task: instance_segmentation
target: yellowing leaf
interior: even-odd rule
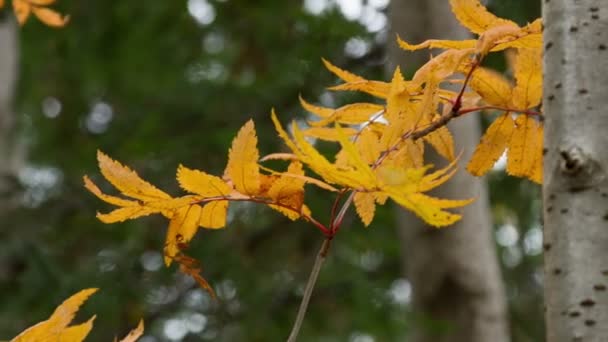
[[[227,218],[227,211],[229,202],[226,200],[220,200],[216,201],[212,201],[203,205],[202,210],[200,215],[199,226],[210,229],[216,229],[225,227]]]
[[[457,71],[458,68],[473,51],[472,49],[466,49],[462,50],[448,50],[443,52],[430,60],[416,72],[413,78],[413,82],[420,85],[425,82],[431,77],[432,77],[438,80],[442,80],[448,77]]]
[[[311,127],[306,129],[302,130],[302,132],[305,136],[310,137],[316,138],[327,141],[338,141],[338,136],[335,128],[325,127]],[[357,133],[356,129],[350,128],[344,128],[344,134],[351,136]]]
[[[189,192],[198,194],[204,197],[218,197],[227,195],[231,192],[231,188],[219,177],[213,176],[201,171],[190,169],[181,165],[179,165],[177,173],[177,179],[181,188]]]
[[[307,102],[300,96],[299,99],[302,107],[307,111],[313,114],[322,118],[327,118],[331,116],[335,109],[323,107],[313,105]]]
[[[27,1],[23,0],[13,0],[13,8],[16,18],[20,25],[23,25],[29,16],[31,12],[31,7],[29,3]]]
[[[236,190],[242,194],[251,195],[255,195],[259,193],[260,187],[260,177],[259,168],[257,163],[259,158],[259,153],[257,149],[257,139],[254,126],[253,121],[249,120],[240,130],[236,137],[233,141],[231,149],[229,151],[229,158],[225,173],[232,181]]]
[[[379,139],[375,132],[367,127],[364,127],[360,133],[355,143],[357,148],[361,155],[361,157],[367,164],[372,165],[379,157],[381,152]]]
[[[135,342],[143,334],[144,330],[144,324],[143,320],[140,320],[137,327],[128,333],[129,334],[119,341],[120,342]]]
[[[342,80],[346,82],[353,82],[366,81],[365,79],[361,77],[344,70],[341,69],[335,66],[328,61],[324,59],[322,59],[323,62],[326,68]]]
[[[199,225],[201,216],[202,208],[198,205],[191,205],[191,206],[179,208],[174,214],[169,223],[165,245],[165,255],[164,260],[166,265],[168,266],[172,263],[173,258],[179,251],[179,244],[187,244],[195,234]]]
[[[432,49],[436,48],[445,49],[473,49],[476,45],[476,40],[464,40],[460,41],[448,40],[437,40],[433,39],[427,40],[422,43],[418,44],[410,44],[403,40],[398,36],[397,38],[399,46],[403,49],[409,51],[414,51],[422,49],[430,48]]]
[[[375,212],[375,197],[373,193],[356,192],[354,196],[354,203],[357,213],[366,227],[370,224],[373,219]]]
[[[50,9],[43,7],[39,7],[35,6],[32,7],[32,11],[36,17],[45,24],[52,27],[63,27],[69,20],[69,16],[63,16],[56,12]]]
[[[400,205],[411,211],[421,218],[426,222],[431,225],[438,227],[446,226],[452,224],[460,219],[460,215],[451,213],[446,211],[443,211],[441,207],[436,206],[437,202],[435,198],[418,193],[408,194],[402,192],[392,187],[388,187],[385,191],[391,198]],[[462,205],[468,204],[468,201],[462,201]]]
[[[516,40],[523,36],[528,35],[522,31],[521,28],[516,25],[508,24],[497,26],[489,29],[479,36],[476,48],[476,53],[481,56],[485,55],[489,52],[497,45],[500,43],[508,42]]]
[[[480,2],[479,0],[450,0],[450,4],[455,15],[461,24],[467,28],[472,32],[477,34],[481,34],[491,28],[501,25],[513,25],[517,26],[514,22],[504,19],[498,17],[489,12]]]
[[[139,177],[137,173],[122,165],[118,162],[113,160],[99,150],[97,156],[101,172],[106,179],[115,187],[125,195],[137,199],[145,201],[154,200],[170,199],[170,196]]]
[[[542,95],[542,54],[540,49],[519,49],[515,61],[514,67],[515,71],[516,85],[513,90],[512,103],[515,108],[520,109],[526,109],[537,106],[540,103]]]
[[[481,95],[484,101],[491,105],[507,107],[511,101],[512,93],[512,84],[504,76],[492,70],[478,66],[473,72],[469,81],[468,85],[480,95]],[[468,73],[468,68],[463,70],[463,73]]]
[[[68,327],[80,307],[91,295],[98,290],[95,288],[89,288],[78,292],[66,300],[56,308],[54,312],[48,320],[39,323],[27,329],[12,340],[14,342],[45,341],[61,341],[61,340],[78,342],[83,340],[91,329],[94,316],[87,322],[76,326]]]
[[[370,80],[362,80],[364,81],[349,82],[327,88],[330,90],[335,91],[356,91],[366,93],[371,95],[382,99],[386,98],[390,88],[390,84],[385,82]]]
[[[490,125],[481,139],[480,143],[477,147],[466,169],[472,174],[476,176],[480,176],[486,173],[495,163],[507,147],[514,131],[514,123],[509,113],[505,113],[498,118]]]
[[[311,126],[316,127],[321,126],[325,126],[334,122],[337,122],[343,124],[361,124],[367,122],[372,115],[380,113],[384,110],[384,106],[370,103],[354,103],[338,108],[328,117],[322,120],[318,121],[309,122]]]
[[[268,192],[268,196],[272,199],[272,202],[280,205],[270,205],[270,207],[280,212],[292,220],[296,220],[300,217],[301,211],[304,201],[304,190],[305,180],[294,178],[291,175],[304,175],[304,171],[301,163],[296,161],[290,164],[287,171],[290,175],[283,175],[272,184]]]
[[[512,175],[529,178],[535,181],[540,182],[538,178],[538,168],[542,169],[542,164],[538,164],[539,153],[542,158],[542,136],[543,132],[541,124],[534,119],[525,115],[519,115],[515,122],[516,127],[510,142],[509,147],[507,163],[507,172]]]
[[[436,151],[440,155],[448,160],[454,160],[454,143],[452,135],[446,126],[444,126],[425,136],[424,135],[424,140],[431,144]]]

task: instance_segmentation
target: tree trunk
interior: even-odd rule
[[[0,9],[0,215],[4,211],[9,204],[8,201],[15,186],[16,172],[18,165],[18,157],[14,147],[14,115],[12,111],[12,103],[17,75],[18,48],[17,39],[17,27],[12,16],[8,14],[8,9]]]
[[[399,236],[402,242],[406,275],[413,287],[413,307],[420,320],[410,341],[427,342],[504,342],[509,340],[504,291],[495,249],[486,184],[483,179],[474,178],[461,169],[454,178],[442,186],[437,193],[440,197],[455,198],[475,197],[476,201],[463,210],[463,219],[453,226],[439,230],[428,226],[408,212],[399,209]],[[467,38],[468,33],[457,23],[446,0],[393,0],[389,9],[389,18],[392,28],[389,41],[389,59],[402,65],[418,67],[430,58],[427,51],[412,57],[411,53],[400,50],[393,39],[396,33],[408,41],[416,43],[428,38],[455,39]],[[462,161],[468,160],[480,138],[479,117],[472,115],[457,119],[449,126],[455,138],[457,151],[463,150]],[[440,322],[440,324],[425,324],[425,322]],[[435,160],[427,161],[436,164]]]
[[[608,3],[604,0],[552,0],[543,2],[545,55],[544,87],[545,137],[546,150],[543,187],[545,259],[544,273],[547,337],[547,341],[606,341],[608,336],[608,104]]]

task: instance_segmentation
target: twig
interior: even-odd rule
[[[321,268],[325,260],[330,248],[331,242],[331,238],[326,238],[320,248],[318,252],[311,272],[305,288],[303,297],[291,332],[286,342],[294,342],[296,341],[303,321],[306,314],[311,295],[314,288]]]

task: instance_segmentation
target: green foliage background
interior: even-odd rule
[[[59,302],[85,286],[102,288],[83,308],[82,318],[96,312],[97,320],[89,341],[107,341],[132,329],[140,317],[145,318],[147,342],[168,340],[185,332],[183,341],[272,341],[285,339],[290,329],[313,258],[323,238],[312,226],[290,221],[259,206],[234,205],[226,230],[198,232],[189,253],[202,261],[205,275],[220,296],[216,303],[174,268],[159,265],[167,221],[157,216],[108,226],[95,219],[95,212],[110,209],[82,188],[82,176],[87,173],[98,183],[105,184],[96,169],[95,152],[98,148],[137,170],[144,178],[176,195],[179,191],[173,176],[179,163],[219,174],[225,165],[227,149],[236,131],[250,116],[255,119],[262,154],[283,148],[269,123],[270,108],[275,107],[283,121],[304,117],[297,100],[299,93],[312,102],[340,104],[357,99],[350,93],[328,95],[323,88],[336,82],[322,67],[321,56],[342,67],[371,78],[383,78],[386,31],[370,32],[359,21],[346,19],[336,5],[318,14],[309,13],[301,1],[259,0],[163,1],[90,1],[60,0],[56,8],[72,16],[66,29],[53,30],[31,19],[20,31],[20,77],[15,109],[19,119],[18,134],[28,150],[28,167],[20,174],[19,205],[0,218],[0,335],[7,339],[30,325],[47,317]],[[395,233],[391,207],[381,209],[370,229],[365,229],[351,214],[321,274],[302,333],[302,341],[401,341],[416,318],[409,313],[408,284],[401,274],[400,252]],[[539,253],[524,253],[524,238],[498,249],[506,263],[503,274],[508,286],[514,341],[543,339]],[[490,176],[496,227],[509,234],[504,224],[512,224],[521,237],[538,228],[538,188],[498,173]],[[537,17],[540,5],[522,0],[491,2],[493,11],[521,22]],[[332,199],[311,188],[306,200],[316,213],[327,212]],[[201,2],[214,8],[211,22],[202,25],[191,14]]]

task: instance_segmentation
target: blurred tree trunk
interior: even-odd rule
[[[504,342],[509,340],[504,289],[496,254],[486,185],[483,179],[474,178],[461,169],[454,178],[440,188],[436,195],[449,198],[462,198],[475,197],[476,201],[463,210],[463,219],[452,227],[439,230],[428,226],[408,212],[399,209],[398,231],[401,241],[406,275],[413,287],[413,306],[419,321],[410,341],[421,342]],[[396,33],[409,42],[417,43],[429,38],[462,39],[468,36],[467,31],[459,25],[451,12],[448,2],[444,0],[392,0],[389,9],[389,20],[392,27],[389,39],[389,60],[400,65],[404,71],[412,71],[429,59],[429,52],[425,51],[416,55],[400,50],[394,40]],[[450,128],[455,138],[457,151],[463,151],[462,162],[468,160],[480,138],[480,124],[478,116],[468,115],[450,124]],[[429,159],[428,162],[436,164],[441,161]]]
[[[568,0],[543,1],[545,54],[544,109],[546,114],[545,143],[546,149],[543,190],[545,235],[545,261],[544,272],[547,336],[547,341],[606,341],[608,336],[608,95],[608,3],[604,0],[572,1]]]
[[[12,104],[14,93],[17,74],[18,46],[17,41],[17,27],[12,15],[9,14],[7,8],[0,11],[0,216],[11,205],[11,196],[16,184],[16,173],[19,157],[16,151],[14,141],[14,115],[12,111]]]

